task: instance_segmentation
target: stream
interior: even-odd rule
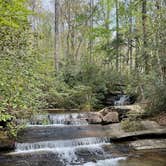
[[[152,151],[148,152],[136,153],[131,150],[127,145],[123,144],[115,144],[111,143],[109,137],[107,137],[108,132],[107,126],[95,125],[88,125],[85,119],[86,117],[86,113],[51,113],[53,114],[48,113],[48,114],[36,116],[35,120],[29,122],[27,126],[23,131],[19,133],[18,140],[15,145],[15,151],[8,153],[0,155],[0,166],[76,166],[126,166],[130,165],[135,166],[140,166],[140,161],[142,162],[141,166],[143,165],[148,166],[154,165],[155,166],[165,166],[166,164],[165,158],[166,154],[166,151],[158,151],[156,156],[156,153]],[[40,124],[44,120],[48,122],[44,125]],[[155,157],[147,158],[153,154],[155,154]]]

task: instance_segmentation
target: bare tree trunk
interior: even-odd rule
[[[91,32],[92,34],[93,26],[93,12],[94,0],[90,0],[90,13],[91,11],[90,25]],[[93,44],[93,40],[94,39],[90,38],[89,45],[89,52],[90,54],[89,61],[92,62],[92,56]]]
[[[161,40],[162,36],[160,34],[160,25],[159,21],[161,18],[160,12],[161,8],[161,2],[160,0],[156,0],[155,6],[157,10],[157,12],[155,20],[158,25],[158,26],[155,37],[156,47],[156,52],[155,50],[156,54],[156,59],[158,63],[158,72],[160,73],[160,77],[162,82],[164,81],[164,77],[161,63],[161,57],[163,50],[162,52],[161,47],[159,43],[160,43],[162,39]]]
[[[143,38],[143,56],[145,64],[145,72],[148,73],[149,69],[148,65],[148,61],[147,46],[147,30],[146,28],[147,24],[146,26],[147,19],[147,15],[146,17],[147,11],[147,0],[142,0],[142,24]]]
[[[106,19],[105,23],[106,21],[105,25],[108,32],[109,32],[110,26],[110,11],[111,13],[110,7],[111,9],[110,5],[110,1],[108,0],[107,0],[106,5],[106,12],[107,10],[106,15]],[[109,46],[110,40],[110,36],[108,33],[107,40],[107,49],[106,47],[107,51],[107,56],[108,58],[110,53],[109,50],[110,44]],[[109,62],[106,63],[109,64]]]
[[[132,44],[133,45],[131,33],[132,35],[132,32],[133,21],[132,14],[132,9],[130,9],[129,23],[129,32],[130,36],[129,39],[129,47],[130,61],[130,71],[132,71],[133,63],[133,54],[132,56],[133,52],[133,48]],[[133,0],[130,0],[130,6],[132,2],[132,1]]]
[[[55,50],[54,54],[55,68],[56,72],[59,72],[59,55],[60,57],[59,53],[60,55],[59,46],[59,41],[60,43],[59,38],[59,19],[60,13],[59,4],[59,0],[55,0]]]
[[[116,68],[118,72],[119,68],[119,5],[117,4],[119,4],[118,1],[119,0],[116,0]]]
[[[71,15],[70,4],[70,0],[68,0],[67,3],[67,9],[68,15],[67,19],[68,29],[66,40],[67,45],[66,54],[66,58],[69,58],[70,56],[70,38],[71,34],[70,36],[71,30]]]

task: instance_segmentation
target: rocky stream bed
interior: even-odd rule
[[[166,128],[161,126],[153,121],[141,121],[142,125],[144,125],[144,130],[135,132],[125,132],[121,127],[120,123],[109,124],[105,125],[97,124],[89,124],[87,120],[91,118],[89,113],[57,113],[53,112],[37,116],[35,120],[29,122],[26,128],[19,133],[18,138],[14,145],[14,149],[9,151],[10,152],[0,154],[0,165],[3,166],[73,166],[75,165],[84,166],[140,166],[140,161],[142,166],[166,166]],[[40,123],[43,119],[47,119],[47,124],[44,125]]]

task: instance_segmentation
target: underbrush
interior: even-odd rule
[[[146,129],[144,127],[139,120],[135,120],[127,119],[122,121],[121,122],[121,126],[123,130],[127,132],[131,132],[140,131]]]

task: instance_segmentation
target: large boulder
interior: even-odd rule
[[[102,122],[102,118],[103,118],[101,114],[99,112],[93,113],[95,112],[91,112],[87,114],[87,116],[86,120],[87,120],[89,124],[101,124]]]
[[[86,120],[87,120],[89,124],[105,124],[118,123],[119,121],[119,113],[114,111],[109,111],[108,109],[104,109],[99,112],[91,112],[87,114],[87,116]]]
[[[119,122],[119,116],[118,112],[109,112],[108,114],[103,117],[103,124],[117,123]]]
[[[102,116],[106,116],[111,110],[109,108],[105,108],[99,111],[99,112]]]

